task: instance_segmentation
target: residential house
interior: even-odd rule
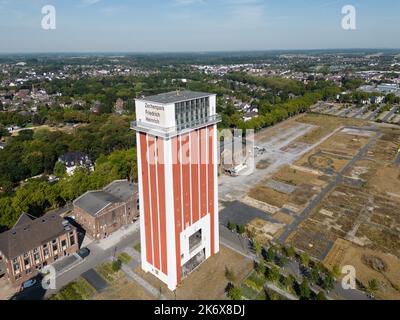
[[[66,169],[66,173],[70,176],[74,174],[75,170],[78,168],[84,168],[88,169],[92,171],[94,170],[94,166],[92,161],[91,160],[88,155],[81,152],[68,152],[59,158],[58,161],[59,161],[64,165]]]

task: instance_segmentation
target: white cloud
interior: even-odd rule
[[[102,0],[81,0],[81,4],[84,6],[90,6],[95,4],[101,1]]]
[[[204,3],[207,1],[203,0],[174,0],[174,3],[177,5],[191,5],[200,3]]]

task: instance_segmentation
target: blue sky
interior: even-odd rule
[[[28,52],[127,51],[131,52],[259,50],[288,49],[366,48],[400,48],[400,1],[396,0],[228,0],[0,0],[0,52]],[[346,31],[341,28],[342,6],[352,4],[357,10],[357,30]],[[56,30],[42,30],[41,25],[42,16],[41,8],[47,4],[55,5],[56,11]]]

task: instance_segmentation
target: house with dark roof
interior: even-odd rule
[[[139,216],[138,203],[138,196],[137,185],[127,180],[116,180],[101,190],[89,191],[78,198],[73,202],[75,220],[85,229],[87,235],[93,239],[99,240],[105,238],[122,227],[131,223],[137,220]]]
[[[79,248],[76,228],[71,225],[57,214],[53,213],[49,213],[39,218],[35,218],[27,214],[22,214],[12,229],[0,234],[0,255],[5,266],[8,279],[14,286],[20,286],[26,281],[36,276],[44,267],[53,263],[65,257],[77,252]]]
[[[94,170],[94,166],[92,161],[91,160],[88,155],[81,152],[68,152],[61,156],[58,160],[60,162],[64,165],[66,169],[66,173],[69,175],[73,175],[76,169],[80,167],[88,169],[92,171]]]

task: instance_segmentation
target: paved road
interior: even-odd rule
[[[382,108],[384,106],[381,106],[379,107],[369,116],[367,120],[369,121],[373,121],[376,117]]]
[[[351,117],[354,118],[355,118],[363,114],[368,108],[369,107],[365,106],[361,108]]]
[[[394,115],[398,108],[398,106],[394,106],[396,107],[393,107],[385,117],[386,118],[382,119],[382,122],[388,122],[393,115]]]
[[[108,284],[94,269],[90,269],[82,274],[82,276],[97,292],[101,292],[105,290],[108,286]]]
[[[273,223],[277,223],[279,222],[272,218],[263,211],[256,208],[243,203],[239,201],[233,201],[231,202],[223,202],[224,207],[220,212],[220,223],[226,226],[230,222],[239,225],[246,225],[251,221],[256,218],[260,218],[268,221]]]

